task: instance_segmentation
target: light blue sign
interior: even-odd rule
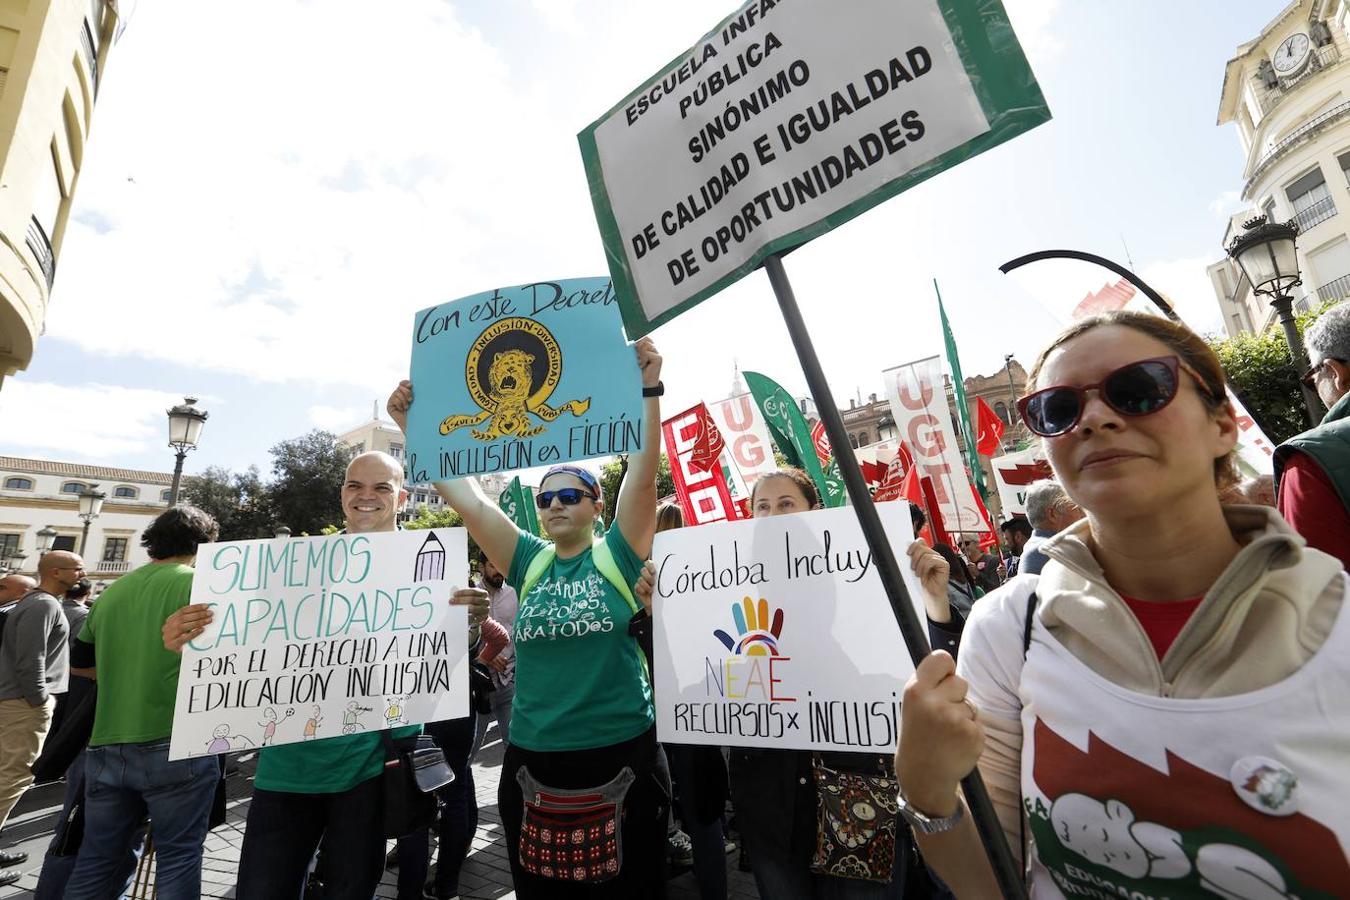
[[[602,277],[536,283],[493,290],[423,310],[415,315],[411,368],[415,399],[409,411],[407,468],[410,483],[445,480],[637,451],[641,448],[642,416],[641,381],[634,350],[624,337],[618,303],[611,281]]]

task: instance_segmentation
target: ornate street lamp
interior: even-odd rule
[[[185,397],[184,403],[167,410],[169,426],[169,445],[176,450],[176,462],[170,494],[169,507],[176,505],[178,497],[181,475],[187,450],[195,449],[203,426],[208,417],[208,413],[195,407],[197,397]]]
[[[97,490],[98,484],[93,484],[79,493],[79,516],[84,524],[80,544],[80,555],[84,556],[89,529],[92,521],[100,515],[106,494]]]
[[[1257,216],[1243,223],[1244,231],[1235,237],[1227,249],[1228,255],[1236,261],[1255,293],[1268,295],[1283,329],[1297,375],[1301,375],[1308,367],[1307,355],[1293,315],[1291,290],[1302,283],[1296,254],[1296,239],[1299,229],[1297,222],[1269,223],[1265,216]],[[1316,425],[1322,417],[1320,400],[1307,386],[1301,386],[1310,425]]]
[[[36,532],[38,541],[37,545],[40,556],[44,555],[49,552],[56,536],[59,533],[49,525],[48,525]]]

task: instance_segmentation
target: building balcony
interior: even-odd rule
[[[129,568],[129,563],[125,561],[102,561],[97,564],[95,574],[123,574],[127,572]]]
[[[1253,168],[1243,193],[1248,195],[1253,184],[1270,165],[1296,147],[1332,125],[1345,119],[1350,115],[1350,100],[1336,106],[1322,113],[1295,129],[1278,142],[1260,158]]]
[[[97,52],[91,29],[87,19],[83,22],[80,34],[80,41],[89,70],[94,94],[97,95],[99,83],[99,72],[97,58]]]
[[[48,289],[50,290],[54,281],[55,261],[51,244],[48,236],[36,217],[31,217],[26,237],[26,243],[45,275]]]
[[[1267,89],[1259,95],[1258,104],[1263,115],[1268,115],[1289,95],[1300,88],[1304,79],[1340,62],[1341,58],[1338,50],[1333,43],[1314,50],[1307,66],[1299,75],[1290,80],[1281,79],[1276,87]]]
[[[1319,303],[1325,303],[1340,300],[1350,297],[1350,274],[1346,274],[1330,281],[1316,289],[1316,293]]]
[[[1333,199],[1328,196],[1295,213],[1294,220],[1297,224],[1301,233],[1305,233],[1315,226],[1335,216],[1337,212]]]

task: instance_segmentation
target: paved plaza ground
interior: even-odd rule
[[[494,725],[473,767],[479,810],[479,826],[461,878],[461,898],[514,898],[503,834],[497,808],[497,789],[503,750]],[[26,851],[30,859],[18,867],[26,873],[19,883],[0,889],[0,900],[26,900],[33,897],[43,857],[61,807],[65,784],[55,783],[34,788],[24,796],[12,814],[0,839],[0,847]],[[234,898],[235,877],[252,786],[253,761],[244,759],[227,781],[228,810],[226,823],[212,831],[206,839],[203,869],[203,898]],[[745,900],[758,897],[751,875],[737,871],[735,852],[727,857],[730,898]],[[670,900],[697,900],[698,893],[691,873],[685,872],[670,881]],[[387,872],[375,896],[382,898],[395,898],[396,871]]]

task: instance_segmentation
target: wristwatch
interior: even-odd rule
[[[661,397],[664,393],[664,387],[663,382],[659,381],[656,385],[649,387],[643,387],[642,392],[642,397],[646,398],[653,397]]]
[[[958,802],[956,810],[952,815],[944,817],[937,817],[931,816],[913,807],[901,791],[897,793],[898,810],[900,814],[915,831],[924,834],[936,834],[949,831],[956,827],[963,818],[965,810],[964,804]]]

